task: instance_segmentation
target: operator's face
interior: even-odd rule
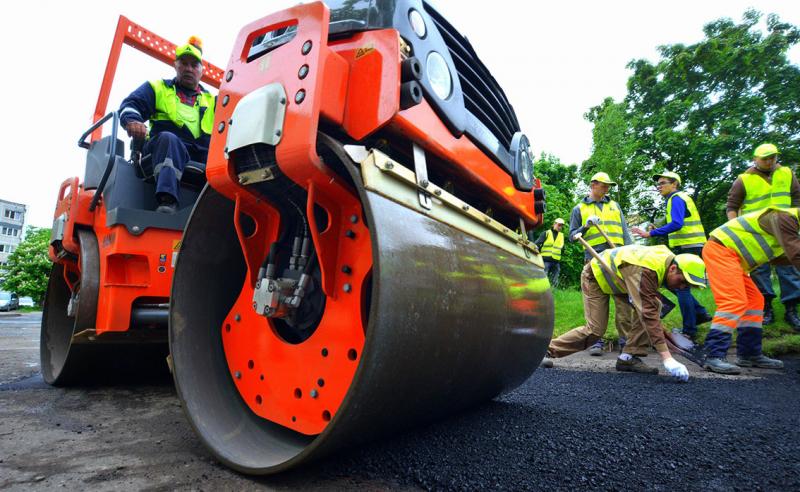
[[[590,188],[593,195],[597,197],[601,197],[606,195],[610,188],[610,184],[602,183],[598,181],[592,181],[590,184]]]
[[[672,290],[680,289],[684,289],[690,287],[690,285],[686,280],[682,272],[677,265],[673,264],[667,269],[666,278],[665,282],[667,287]]]
[[[759,157],[754,158],[754,162],[757,168],[763,171],[767,172],[772,170],[775,166],[777,162],[777,155],[770,155],[772,156],[763,157],[759,158]]]
[[[188,90],[192,90],[196,89],[202,76],[204,68],[201,62],[192,56],[184,55],[175,61],[175,66],[178,83],[184,88]]]

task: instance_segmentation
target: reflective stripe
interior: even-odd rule
[[[771,247],[767,243],[762,235],[755,229],[743,218],[740,217],[736,220],[741,224],[745,231],[753,235],[755,239],[768,258],[772,259],[776,257],[776,256]]]
[[[669,235],[670,239],[680,239],[697,238],[701,238],[705,239],[705,233],[703,232],[692,232],[694,233],[674,234],[674,233]]]
[[[741,321],[737,324],[737,328],[761,328],[762,326],[762,322],[760,321],[744,320],[745,321]]]
[[[758,265],[755,260],[750,253],[746,248],[744,244],[741,240],[730,228],[725,225],[723,225],[716,230],[723,233],[730,238],[732,242],[736,245],[738,251],[745,261],[750,268],[754,268]]]
[[[618,277],[619,273],[614,261],[619,251],[618,249],[614,249],[610,251],[608,264],[614,273],[613,277],[609,272],[607,272],[604,268],[600,267],[604,277],[609,286],[613,292],[617,294],[621,294],[626,291],[622,290],[618,284]]]
[[[125,107],[119,114],[120,117],[125,114],[130,113],[135,114],[141,117],[141,116],[140,112],[135,109],[130,107]]]
[[[759,316],[763,317],[763,310],[748,310],[742,315],[745,316]]]
[[[764,194],[766,195],[762,195],[749,199],[745,199],[742,204],[750,204],[758,202],[770,198],[770,194]]]
[[[171,168],[174,170],[177,179],[180,180],[182,176],[183,172],[179,170],[174,166],[171,158],[166,158],[163,162],[154,166],[154,175],[158,175],[161,170],[166,167]]]
[[[714,313],[714,317],[717,317],[734,321],[740,320],[740,316],[736,314],[726,312],[718,311]]]
[[[728,326],[723,324],[716,323],[712,323],[710,329],[732,334],[734,330],[734,328]]]

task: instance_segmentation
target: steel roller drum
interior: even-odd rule
[[[370,312],[359,364],[345,397],[321,434],[308,436],[256,416],[241,397],[231,377],[219,329],[241,289],[247,271],[233,224],[234,203],[207,186],[195,207],[186,229],[174,278],[170,314],[170,342],[176,386],[186,414],[198,435],[220,460],[238,471],[254,474],[268,474],[282,471],[333,451],[451,414],[515,388],[529,377],[543,357],[552,334],[554,312],[552,296],[542,268],[461,231],[357,185],[371,237],[373,270],[370,296],[363,298]]]

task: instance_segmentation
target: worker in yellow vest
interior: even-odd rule
[[[586,223],[589,217],[596,216],[600,218],[601,226],[615,245],[619,246],[633,244],[622,210],[618,203],[608,196],[609,189],[616,184],[606,172],[597,172],[591,178],[589,184],[589,192],[571,212],[569,238],[574,241],[573,237]],[[596,252],[601,252],[608,248],[607,242],[597,228],[591,228],[582,236]],[[632,320],[626,319],[620,311],[615,311],[615,323],[617,330],[621,337],[620,342],[624,343],[625,334],[630,328]],[[594,356],[601,356],[603,352],[603,340],[599,339],[589,349],[590,354]],[[584,255],[587,263],[592,258],[588,251]]]
[[[540,250],[545,266],[545,271],[548,276],[551,286],[555,289],[558,285],[560,269],[560,262],[564,245],[564,236],[562,229],[565,222],[562,218],[556,218],[552,227],[541,234],[535,243]]]
[[[171,214],[176,212],[179,204],[179,183],[187,161],[206,162],[214,118],[215,96],[199,84],[204,70],[202,59],[202,44],[199,38],[192,36],[187,43],[175,49],[175,63],[176,77],[172,79],[162,79],[146,82],[124,99],[119,110],[120,122],[132,139],[139,140],[147,139],[143,148],[143,154],[151,154],[156,187],[157,212]],[[149,121],[149,128],[144,122]]]
[[[687,253],[701,256],[706,237],[699,213],[692,198],[683,191],[678,191],[682,181],[678,174],[670,171],[666,171],[653,176],[658,191],[666,201],[666,225],[649,231],[634,226],[630,230],[636,235],[646,238],[651,237],[668,236],[669,249],[677,253]],[[705,308],[691,295],[691,290],[687,288],[675,291],[678,300],[683,321],[682,333],[692,339],[696,338],[697,330],[697,324],[712,320]]]
[[[552,359],[566,356],[584,349],[602,337],[607,329],[609,312],[609,300],[613,295],[616,310],[632,316],[635,321],[629,333],[627,342],[616,362],[617,371],[651,374],[657,374],[659,369],[647,365],[639,358],[647,355],[650,345],[654,346],[661,357],[664,367],[671,376],[683,381],[688,380],[688,372],[685,366],[673,358],[668,348],[660,318],[661,303],[659,297],[659,287],[673,289],[706,286],[705,265],[700,257],[690,254],[675,255],[665,246],[629,245],[603,251],[600,256],[611,271],[607,271],[595,257],[585,265],[581,275],[581,286],[586,324],[570,331],[551,341],[544,366],[552,366]]]
[[[774,145],[766,142],[756,148],[753,155],[754,164],[736,179],[729,192],[725,211],[729,220],[740,215],[765,209],[768,205],[779,208],[800,207],[800,184],[791,169],[778,164],[779,149]],[[784,320],[796,330],[800,329],[800,319],[797,312],[797,306],[800,301],[800,272],[790,264],[775,267],[781,291],[781,301],[785,308]],[[770,264],[764,264],[752,271],[750,275],[764,298],[764,314],[763,325],[770,325],[774,319],[772,301],[776,296],[772,284]]]
[[[726,374],[739,374],[739,367],[754,367],[778,369],[784,367],[781,361],[765,357],[762,352],[762,328],[764,300],[750,274],[760,266],[771,263],[788,263],[800,269],[800,208],[779,208],[771,204],[768,208],[748,213],[732,219],[710,233],[710,237],[703,250],[710,285],[717,307],[704,345],[708,356],[704,366],[710,371]],[[726,356],[731,344],[733,330],[737,330],[737,360],[735,365],[728,362]]]

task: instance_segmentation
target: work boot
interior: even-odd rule
[[[617,371],[624,372],[629,372],[645,374],[658,374],[658,368],[648,366],[639,358],[634,356],[628,361],[617,358],[615,367]]]
[[[721,374],[735,375],[741,373],[740,369],[736,366],[728,362],[725,357],[721,358],[711,357],[707,358],[703,366],[705,370]]]
[[[797,303],[787,303],[785,306],[785,313],[784,318],[787,323],[791,326],[794,331],[800,331],[800,318],[797,313]]]
[[[546,356],[547,357],[544,357],[540,364],[540,367],[545,368],[553,368],[554,364],[553,359]]]
[[[603,349],[604,345],[602,340],[598,340],[596,343],[589,348],[589,354],[592,356],[602,356],[603,354]]]
[[[156,198],[159,205],[155,212],[167,214],[172,214],[176,213],[177,209],[177,202],[173,196],[167,193],[158,193]]]
[[[783,369],[784,365],[782,361],[769,358],[761,354],[754,356],[742,356],[737,359],[736,364],[741,367],[751,367],[773,369]]]
[[[774,321],[774,312],[770,301],[765,300],[764,309],[763,320],[762,322],[763,326],[771,325]]]

